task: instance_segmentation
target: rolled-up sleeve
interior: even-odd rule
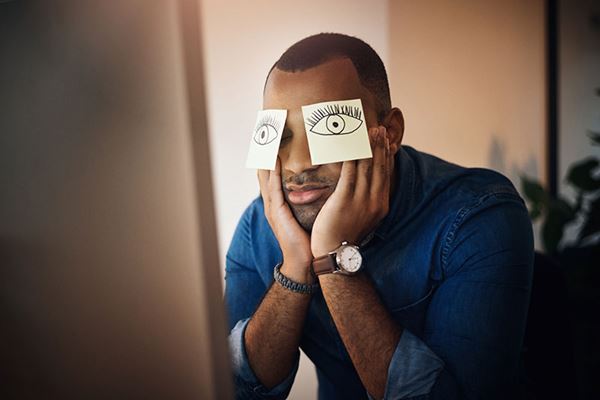
[[[390,362],[384,399],[488,399],[515,398],[518,365],[529,303],[533,263],[533,242],[531,225],[526,209],[517,195],[489,195],[459,212],[443,243],[442,264],[446,275],[434,294],[428,308],[423,335],[419,337],[405,329]]]
[[[236,399],[284,399],[288,396],[298,369],[300,353],[297,353],[294,366],[288,377],[276,386],[269,389],[262,385],[256,377],[249,364],[245,348],[244,337],[244,333],[250,319],[248,318],[238,322],[232,330],[229,336],[229,345],[231,353],[233,370],[236,382]]]
[[[388,380],[385,392],[385,398],[390,399],[397,398],[402,399],[425,395],[430,392],[432,388],[435,384],[439,374],[443,371],[444,363],[424,342],[407,330],[404,330],[391,360],[388,370]]]

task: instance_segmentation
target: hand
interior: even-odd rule
[[[286,277],[300,283],[313,283],[313,278],[309,268],[313,258],[311,251],[309,234],[298,224],[283,196],[281,174],[281,162],[278,156],[275,171],[265,170],[258,170],[257,173],[262,199],[263,197],[265,215],[274,233],[283,253],[283,264],[280,270]]]
[[[391,179],[392,154],[386,129],[381,126],[371,130],[373,158],[349,161],[343,162],[339,181],[335,190],[323,206],[316,218],[311,235],[311,250],[316,258],[336,249],[343,240],[357,244],[388,214]]]

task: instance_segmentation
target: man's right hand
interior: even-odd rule
[[[280,270],[285,276],[294,281],[307,284],[314,283],[310,268],[313,257],[310,242],[310,236],[297,222],[285,200],[282,189],[281,168],[281,162],[278,156],[275,170],[258,170],[257,174],[264,205],[265,215],[275,235],[283,254],[283,264]]]

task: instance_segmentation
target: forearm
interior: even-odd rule
[[[296,293],[284,288],[276,281],[267,292],[260,305],[250,320],[246,329],[244,340],[249,363],[256,376],[265,387],[270,388],[275,386],[286,378],[294,366],[295,356],[298,348],[307,311],[310,303],[311,295]]]
[[[357,371],[367,391],[376,398],[382,398],[384,394],[389,365],[402,333],[402,328],[395,323],[381,302],[378,295],[368,277],[361,273],[356,276],[350,277],[337,274],[329,274],[321,275],[319,279],[323,294],[338,331]]]

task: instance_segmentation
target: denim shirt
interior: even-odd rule
[[[513,398],[531,288],[533,257],[532,228],[525,205],[510,181],[499,173],[482,168],[464,168],[403,145],[395,156],[396,186],[390,201],[390,211],[375,230],[370,240],[361,247],[364,271],[371,279],[385,307],[397,323],[404,329],[390,362],[384,399],[438,399]],[[225,294],[230,333],[229,342],[232,355],[237,399],[280,399],[289,394],[298,366],[299,352],[293,369],[285,380],[269,390],[258,381],[249,364],[243,340],[246,325],[273,281],[273,267],[283,259],[275,237],[264,215],[263,203],[260,197],[252,202],[241,217],[226,257]],[[312,297],[299,345],[316,367],[319,384],[319,399],[372,399],[362,384],[332,319],[322,294],[318,292]]]

